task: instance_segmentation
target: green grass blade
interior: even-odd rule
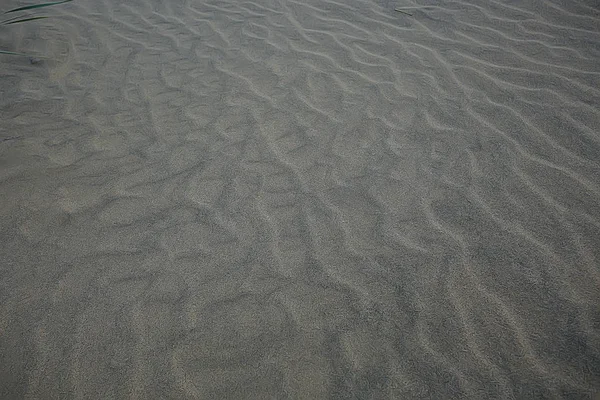
[[[56,5],[66,3],[71,1],[73,0],[62,0],[60,1],[52,2],[25,6],[13,9],[5,12],[6,14],[15,12],[27,10]]]
[[[19,23],[36,20],[48,18],[49,17],[43,16],[37,16],[39,17],[34,17],[26,18],[18,20],[14,20],[14,19],[2,22],[3,25],[7,25]]]
[[[4,21],[0,22],[0,25],[4,25],[11,21],[16,20],[23,17],[22,15],[20,16],[16,16]]]
[[[30,57],[30,55],[22,53],[13,52],[0,50],[0,54],[13,55],[19,56],[23,56]]]

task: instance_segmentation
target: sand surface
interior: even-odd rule
[[[0,28],[0,49],[46,55],[50,58],[32,64],[27,58],[0,56],[0,399],[594,399],[600,389],[600,4],[597,0],[335,0],[77,0],[45,11],[54,18]],[[2,1],[3,10],[24,3]]]

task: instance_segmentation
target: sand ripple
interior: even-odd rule
[[[600,391],[600,10],[592,0],[471,1],[285,0],[77,1],[56,9],[57,18],[0,36],[0,47],[17,46],[16,51],[40,50],[53,58],[36,66],[20,59],[1,57],[0,144],[0,398],[347,399],[590,399]]]

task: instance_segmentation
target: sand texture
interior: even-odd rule
[[[49,56],[42,60],[0,55],[0,399],[433,399],[596,399],[600,389],[600,3],[596,0],[79,0],[41,12],[53,18],[0,28],[0,49]],[[2,10],[26,3],[2,1]]]

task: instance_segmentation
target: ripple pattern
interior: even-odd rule
[[[3,57],[0,81],[12,98],[0,101],[0,382],[0,398],[210,399],[595,399],[600,391],[600,14],[595,0],[455,0],[451,1],[211,0],[79,0],[61,8],[40,37],[23,27],[21,46],[41,46],[53,57],[39,67]]]

